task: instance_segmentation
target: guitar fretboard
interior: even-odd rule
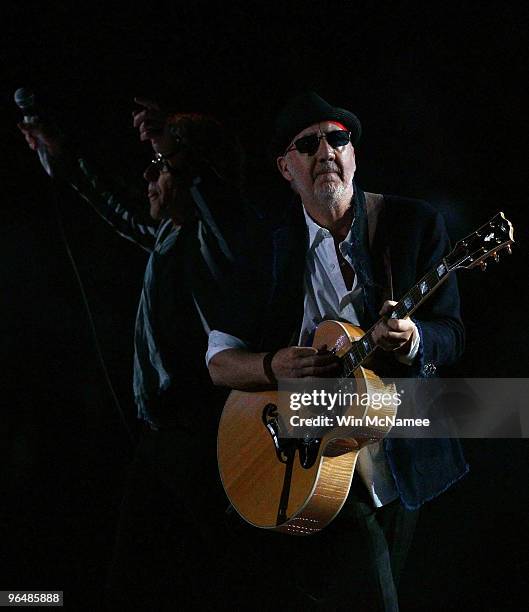
[[[450,272],[444,258],[437,266],[430,271],[416,284],[406,293],[389,314],[389,318],[397,319],[403,319],[413,313],[439,286],[448,276]],[[350,377],[356,368],[362,364],[373,352],[376,347],[372,337],[373,330],[380,321],[380,319],[375,325],[358,340],[354,342],[348,352],[342,357],[343,365],[343,373],[345,377]],[[388,318],[387,314],[383,319]]]

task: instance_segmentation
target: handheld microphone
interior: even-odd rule
[[[40,114],[35,104],[35,94],[26,88],[18,88],[14,94],[14,99],[15,103],[24,114],[23,118],[24,122],[29,124],[34,125],[40,122],[41,118]],[[48,175],[52,177],[53,175],[50,156],[47,147],[39,141],[37,151],[41,164]]]

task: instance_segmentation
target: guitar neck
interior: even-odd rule
[[[355,369],[367,360],[375,350],[376,346],[372,336],[374,329],[380,322],[389,318],[398,319],[403,319],[412,315],[419,306],[429,298],[432,294],[448,277],[450,273],[445,259],[443,259],[431,270],[418,281],[402,298],[393,308],[391,312],[380,319],[357,341],[353,343],[348,352],[342,357],[343,361],[344,374],[347,378],[352,375]]]

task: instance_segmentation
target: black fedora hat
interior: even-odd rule
[[[270,151],[273,156],[281,155],[296,135],[303,130],[313,124],[323,121],[336,121],[342,123],[351,133],[351,141],[354,146],[359,141],[361,134],[361,125],[359,120],[352,112],[331,105],[313,91],[309,91],[300,94],[288,101],[279,113],[276,119],[274,136],[271,143]]]

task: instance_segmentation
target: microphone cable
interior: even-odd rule
[[[94,320],[85,289],[79,270],[71,249],[64,226],[63,217],[60,208],[57,185],[55,177],[51,176],[52,189],[51,187],[55,215],[61,238],[69,261],[72,267],[86,315],[88,320],[88,325],[98,361],[107,387],[110,392],[111,397],[131,445],[135,446],[135,437],[128,423],[123,409],[113,386],[106,364],[98,337]]]

